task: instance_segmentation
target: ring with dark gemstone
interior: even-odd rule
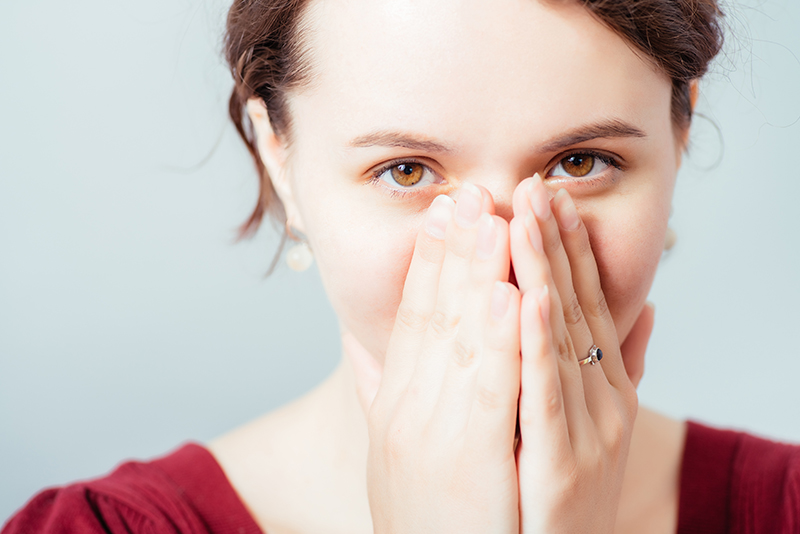
[[[593,346],[589,350],[589,355],[583,359],[578,362],[581,366],[588,364],[594,365],[599,362],[603,358],[603,354],[602,350],[595,345],[591,345]]]

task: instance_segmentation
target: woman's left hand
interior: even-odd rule
[[[540,177],[522,181],[514,195],[514,218],[509,225],[512,262],[522,296],[521,313],[521,392],[519,402],[520,442],[517,451],[520,503],[521,531],[527,533],[581,532],[608,533],[613,531],[637,406],[636,389],[626,373],[614,322],[608,310],[587,232],[568,193],[562,189],[554,198],[552,207]],[[587,357],[593,344],[602,349],[602,362],[595,365],[580,365],[578,361]]]

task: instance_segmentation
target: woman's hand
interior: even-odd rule
[[[520,441],[517,456],[520,497],[521,533],[613,532],[637,405],[635,387],[626,373],[613,320],[607,307],[587,232],[568,193],[562,189],[555,197],[552,209],[541,179],[536,176],[521,183],[514,195],[514,218],[510,224],[511,256],[522,297],[520,314],[522,363],[519,408]],[[599,365],[578,365],[594,344],[601,348],[603,356]],[[645,314],[638,331],[649,330]],[[643,354],[641,335],[637,332],[637,349]],[[641,376],[639,364],[633,374]]]
[[[488,213],[479,188],[467,184],[459,193],[457,205],[449,197],[439,196],[428,210],[424,229],[419,233],[387,351],[382,379],[368,415],[370,442],[368,464],[368,489],[375,533],[421,533],[428,532],[519,533],[518,486],[514,442],[520,375],[519,292],[508,280],[510,250],[507,222]],[[357,363],[366,382],[374,382],[375,370]],[[370,399],[361,388],[362,398]]]
[[[510,239],[505,221],[496,217],[488,224],[494,205],[486,191],[480,209],[476,197],[460,196],[459,204],[461,224],[453,223],[453,201],[441,197],[429,211],[425,229],[419,233],[384,370],[350,333],[343,334],[344,349],[355,372],[359,396],[370,423],[369,487],[375,531],[451,531],[599,532],[612,530],[637,399],[621,365],[614,326],[602,301],[597,271],[583,224],[572,230],[559,230],[540,182],[527,180],[516,190]],[[641,379],[645,349],[653,326],[653,307],[646,305],[622,347],[627,373],[634,385]],[[602,366],[578,367],[574,344],[588,335],[604,350],[605,373],[617,372],[606,380]],[[498,281],[507,280],[509,253],[513,259],[518,281],[525,294],[522,313],[516,288]],[[514,465],[513,430],[519,399],[522,440],[518,449],[518,465]],[[532,198],[543,215],[540,222],[530,215]],[[556,203],[559,219],[565,219],[563,192]],[[565,294],[572,299],[565,316],[561,302]],[[594,296],[596,305],[589,310],[587,297]],[[522,343],[522,380],[520,376],[520,339]],[[585,381],[584,372],[599,371]],[[473,223],[476,211],[483,214]],[[381,393],[373,406],[380,383]]]

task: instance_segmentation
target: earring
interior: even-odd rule
[[[299,241],[287,251],[286,258],[286,263],[293,271],[300,272],[307,270],[313,264],[313,253],[307,242],[296,237],[287,220],[286,227],[286,233],[292,240]]]
[[[665,237],[664,250],[668,251],[672,249],[675,245],[677,240],[677,234],[672,228],[668,227],[666,233]]]

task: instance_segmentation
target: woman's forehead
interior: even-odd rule
[[[668,115],[671,87],[668,79],[577,3],[528,0],[322,0],[312,5],[306,20],[311,31],[304,35],[314,78],[311,88],[297,96],[298,112],[305,108],[318,120],[335,120],[343,134],[358,133],[379,123],[388,128],[419,130],[446,137],[484,122],[484,128],[512,129],[521,124],[537,124],[541,129],[564,128],[591,120],[621,119],[630,122],[653,119],[654,108]]]

